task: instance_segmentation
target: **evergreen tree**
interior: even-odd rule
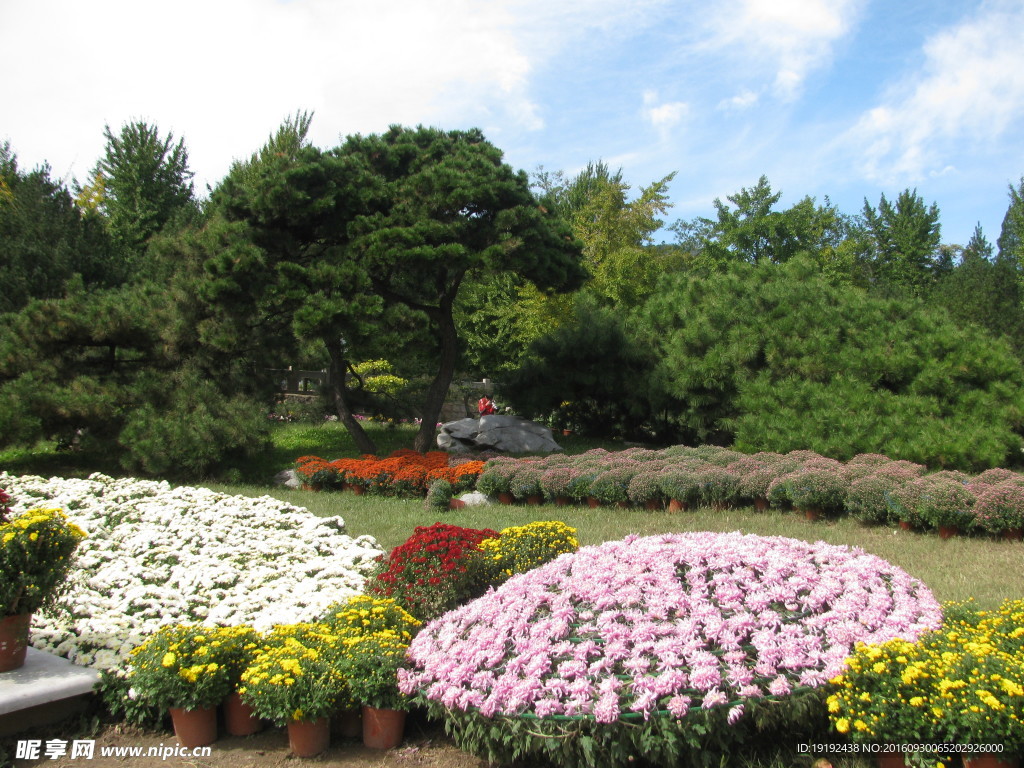
[[[1024,269],[1024,177],[1022,177],[1017,188],[1010,185],[1009,189],[1010,203],[1002,223],[1001,233],[997,241],[1000,260],[1014,260]]]
[[[192,179],[194,174],[188,169],[188,153],[182,138],[176,144],[172,133],[162,137],[157,127],[141,121],[124,124],[119,134],[115,135],[108,124],[104,131],[106,142],[104,153],[93,172],[90,186],[79,191],[79,197],[97,207],[106,217],[112,235],[129,259],[137,258],[146,242],[175,217],[195,210]]]
[[[939,211],[936,205],[927,206],[915,190],[903,190],[893,204],[882,195],[877,210],[865,200],[862,214],[871,243],[870,267],[873,279],[908,289],[916,295],[922,295],[937,275],[943,272],[940,250],[940,234]],[[946,261],[946,269],[952,266]]]
[[[0,146],[0,286],[0,313],[15,311],[23,307],[33,298],[53,298],[63,295],[67,282],[77,275],[86,286],[103,286],[118,282],[120,276],[110,258],[111,245],[97,216],[84,215],[75,207],[69,192],[63,184],[50,178],[50,169],[46,165],[26,173],[20,169],[8,142]]]

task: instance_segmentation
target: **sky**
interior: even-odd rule
[[[620,169],[634,191],[674,172],[666,223],[713,215],[714,203],[767,176],[784,209],[808,195],[852,215],[910,188],[941,210],[942,242],[965,244],[978,223],[994,244],[1009,202],[1008,187],[1024,178],[1024,0],[617,0],[88,0],[0,0],[5,65],[0,84],[0,142],[8,141],[23,170],[48,162],[54,177],[85,182],[104,149],[104,129],[141,119],[185,142],[199,195],[222,180],[234,160],[247,159],[287,117],[303,110],[314,114],[310,137],[318,147],[335,147],[351,134],[380,133],[393,124],[482,129],[516,169],[575,172],[596,159]],[[655,238],[671,243],[675,236],[664,228]]]

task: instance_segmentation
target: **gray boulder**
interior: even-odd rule
[[[298,489],[302,487],[302,482],[293,468],[289,470],[284,470],[276,474],[273,481],[277,485],[292,489]]]
[[[437,441],[439,447],[450,452],[457,453],[485,450],[492,450],[510,453],[549,453],[563,450],[553,439],[551,430],[547,427],[517,416],[488,415],[477,419],[468,418],[446,423],[441,426]]]

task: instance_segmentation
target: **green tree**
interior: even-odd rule
[[[961,250],[959,263],[938,282],[928,297],[928,303],[945,309],[951,317],[961,323],[973,323],[985,328],[994,336],[1005,338],[1015,349],[1019,356],[1024,350],[1024,297],[1021,290],[1021,267],[1015,260],[1002,257],[994,258],[994,250],[978,225],[967,245]]]
[[[137,257],[146,242],[177,216],[195,211],[192,179],[194,174],[188,169],[188,153],[182,138],[176,144],[172,133],[162,137],[157,127],[141,121],[135,121],[124,125],[116,136],[107,124],[104,131],[106,142],[104,153],[93,171],[91,184],[78,192],[83,202],[89,201],[105,215],[114,240],[127,252],[129,258]]]
[[[914,295],[922,295],[938,274],[944,271],[939,247],[941,239],[938,207],[934,203],[928,207],[915,190],[903,190],[893,204],[882,195],[877,210],[865,200],[862,214],[871,243],[870,268],[874,280],[909,289]],[[946,259],[946,270],[951,266]]]
[[[354,245],[365,265],[375,293],[389,304],[397,304],[428,317],[437,346],[437,367],[424,397],[421,426],[413,447],[425,451],[433,444],[436,422],[454,374],[458,358],[459,337],[453,306],[469,273],[484,275],[513,271],[544,291],[567,291],[580,287],[587,273],[580,263],[580,247],[565,222],[539,205],[530,188],[526,174],[502,163],[502,153],[477,130],[445,131],[421,127],[411,129],[395,126],[382,136],[350,137],[340,151],[361,159],[372,174],[368,187],[382,189],[384,194],[371,200],[373,212],[356,220]]]
[[[716,218],[699,217],[691,221],[679,220],[672,227],[680,245],[695,266],[705,269],[719,269],[736,261],[755,264],[782,263],[801,253],[809,254],[822,263],[837,280],[851,281],[857,252],[849,241],[853,234],[853,223],[826,200],[824,205],[818,206],[812,198],[806,197],[790,208],[782,211],[774,210],[783,193],[773,192],[767,177],[761,176],[756,185],[727,197],[729,205],[715,198]]]
[[[63,184],[50,178],[50,169],[45,165],[26,173],[21,170],[8,142],[0,146],[0,285],[0,313],[18,310],[34,298],[54,298],[62,295],[69,280],[76,275],[88,286],[102,286],[117,282],[119,275],[110,260],[111,245],[97,216],[84,215],[74,205],[69,192]]]
[[[660,362],[651,382],[673,400],[671,408],[687,442],[713,441],[750,451],[808,449],[845,459],[859,452],[877,452],[934,465],[970,469],[999,465],[1018,455],[1024,421],[1024,367],[1006,344],[973,325],[962,326],[916,300],[875,298],[857,287],[828,285],[813,262],[800,258],[779,266],[738,265],[708,277],[689,275],[674,278],[649,302],[638,326],[641,338],[655,350]]]
[[[1024,176],[1017,187],[1009,186],[1010,203],[1003,220],[1000,235],[997,241],[1000,259],[1014,260],[1024,269]]]
[[[546,417],[553,413],[566,419],[566,425],[585,434],[637,437],[652,426],[649,393],[645,385],[653,367],[653,358],[627,334],[623,315],[614,309],[602,305],[594,295],[585,293],[574,306],[573,321],[556,328],[532,342],[520,367],[508,375],[502,388],[502,395],[519,411],[535,417]]]
[[[585,274],[578,262],[579,248],[561,221],[541,210],[525,178],[501,161],[501,153],[478,132],[394,127],[382,135],[350,136],[341,147],[324,152],[301,143],[284,152],[264,151],[257,161],[232,173],[214,196],[213,204],[228,220],[248,227],[252,246],[240,245],[246,254],[223,253],[211,261],[212,297],[223,298],[256,297],[263,317],[287,318],[297,339],[319,338],[331,356],[339,415],[367,451],[373,447],[346,409],[343,381],[352,361],[390,355],[370,354],[370,346],[386,344],[389,333],[397,344],[428,328],[427,344],[434,356],[434,371],[421,405],[422,425],[415,442],[417,450],[428,450],[434,439],[435,424],[455,370],[460,347],[453,306],[468,276],[512,271],[548,290],[577,287]]]

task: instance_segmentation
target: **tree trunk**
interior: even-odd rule
[[[436,316],[440,330],[441,340],[439,365],[438,370],[426,393],[422,411],[422,421],[414,442],[414,450],[425,452],[436,448],[436,426],[454,375],[457,358],[457,347],[458,339],[452,311],[453,300],[446,296],[440,303],[439,310]]]
[[[330,392],[339,419],[349,432],[360,452],[368,454],[376,454],[375,444],[349,409],[345,396],[345,385],[346,365],[336,340],[330,341],[325,339],[324,342],[328,350],[330,358]]]

